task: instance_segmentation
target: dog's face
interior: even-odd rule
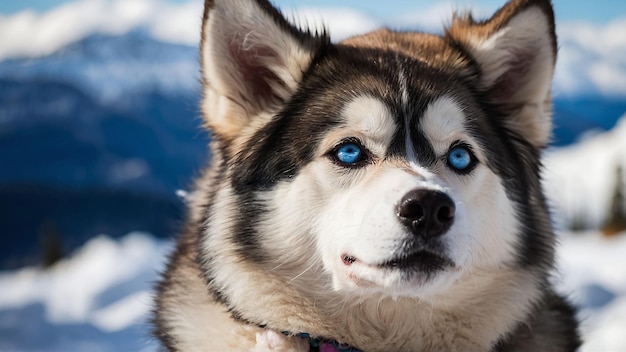
[[[202,57],[205,92],[203,108],[208,125],[213,131],[222,160],[220,189],[214,194],[217,200],[207,219],[225,236],[207,235],[207,251],[223,248],[292,282],[297,281],[327,290],[365,295],[372,293],[394,296],[429,297],[448,290],[464,275],[473,275],[484,269],[548,259],[551,253],[534,250],[533,241],[545,241],[531,236],[548,220],[530,210],[536,201],[543,206],[538,177],[538,152],[547,142],[550,128],[549,90],[556,52],[552,13],[548,1],[512,1],[488,21],[477,23],[470,18],[456,18],[443,36],[378,31],[332,45],[325,35],[313,35],[291,26],[271,5],[261,0],[207,1],[203,32]]]
[[[307,203],[312,204],[316,198],[324,201],[314,208],[319,210],[313,231],[326,268],[332,273],[335,288],[385,292],[397,295],[416,295],[425,296],[448,287],[460,275],[474,266],[500,263],[512,257],[516,224],[512,202],[508,200],[499,177],[486,165],[488,153],[468,122],[468,115],[479,114],[471,102],[464,102],[452,92],[440,96],[428,97],[428,93],[418,89],[410,82],[399,82],[398,105],[391,106],[380,97],[365,95],[351,99],[341,108],[340,122],[321,142],[319,156],[302,174],[309,180],[299,186],[304,188],[313,181],[320,189]],[[422,111],[414,111],[403,105],[404,101],[422,101]],[[407,77],[416,77],[414,73],[406,73]]]

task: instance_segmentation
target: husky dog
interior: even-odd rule
[[[155,314],[156,335],[168,351],[571,351],[580,345],[574,308],[553,290],[549,277],[554,265],[555,237],[540,182],[540,153],[550,139],[551,115],[550,89],[557,49],[553,10],[549,0],[511,0],[487,20],[477,21],[470,15],[456,15],[441,35],[383,29],[332,44],[326,33],[312,33],[292,25],[267,0],[206,0],[202,28],[201,55],[203,90],[202,112],[212,135],[212,165],[198,181],[189,210],[189,218],[157,290]]]

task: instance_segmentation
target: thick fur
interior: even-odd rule
[[[302,332],[336,341],[367,351],[574,351],[580,344],[574,310],[549,284],[554,262],[555,239],[540,181],[540,153],[550,136],[550,87],[557,50],[553,11],[549,0],[512,0],[489,19],[477,22],[469,15],[457,15],[442,35],[381,30],[332,44],[325,33],[311,33],[292,26],[267,0],[206,0],[202,32],[201,57],[204,90],[203,109],[206,125],[213,133],[211,166],[198,181],[189,206],[189,218],[157,290],[155,314],[156,335],[169,351],[308,351],[308,344],[293,335]],[[417,192],[444,195],[453,202],[449,226],[443,233],[430,237],[401,221],[403,201]],[[337,160],[337,149],[348,141],[362,147],[364,159],[352,166]],[[453,168],[447,158],[457,145],[471,152],[472,163],[463,171]]]

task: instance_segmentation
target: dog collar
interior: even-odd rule
[[[308,340],[310,347],[310,352],[362,352],[361,350],[352,347],[345,344],[341,344],[335,340],[331,340],[317,337],[315,338],[311,337],[308,333],[299,333],[294,335],[303,339]],[[288,332],[282,332],[286,335],[292,335]]]

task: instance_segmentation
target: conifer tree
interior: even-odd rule
[[[603,231],[607,235],[613,235],[626,230],[626,205],[624,192],[626,191],[625,183],[622,166],[620,164],[616,169],[616,180],[607,218]]]
[[[62,237],[54,223],[48,219],[43,225],[40,232],[41,246],[41,263],[44,268],[49,268],[55,264],[64,257],[62,242]]]

